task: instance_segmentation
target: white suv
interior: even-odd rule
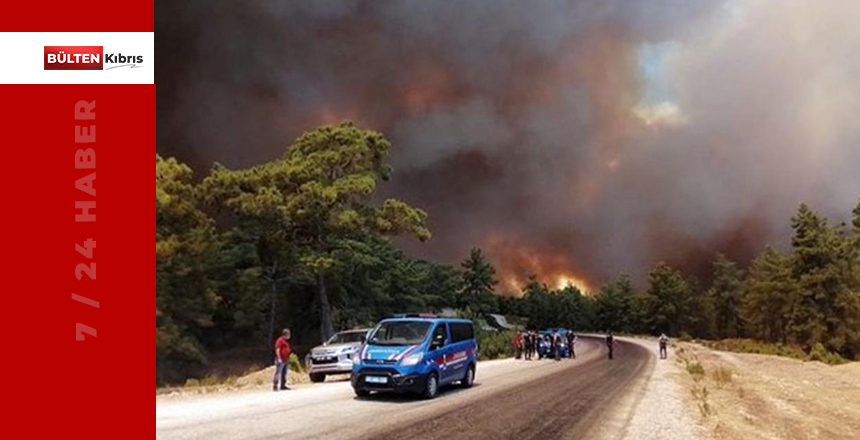
[[[337,333],[321,345],[313,348],[306,358],[306,365],[309,371],[310,380],[315,383],[323,382],[327,374],[350,374],[353,366],[353,358],[357,353],[369,329],[355,329]]]

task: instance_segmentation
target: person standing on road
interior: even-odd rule
[[[289,361],[291,353],[291,348],[290,344],[291,332],[289,328],[285,328],[282,332],[282,335],[276,340],[275,345],[276,368],[273,380],[273,391],[284,390],[288,390],[287,383],[287,379],[289,368]]]
[[[523,345],[524,345],[522,332],[517,332],[514,337],[512,344],[515,352],[515,358],[519,360],[522,356]]]
[[[557,329],[556,331],[554,331],[552,336],[554,349],[553,351],[554,357],[556,361],[560,361],[561,356],[560,355],[561,353],[562,339],[560,334]]]
[[[575,353],[575,349],[576,335],[572,332],[574,331],[568,331],[567,336],[566,334],[567,339],[568,349],[568,357],[572,359],[576,357]]]
[[[612,360],[614,357],[614,338],[611,331],[608,331],[606,337],[606,343],[608,350],[608,359]]]
[[[533,341],[532,337],[531,332],[525,332],[524,339],[525,360],[532,360],[533,345]]]
[[[667,359],[668,355],[667,352],[668,338],[665,334],[663,332],[659,338],[659,347],[660,359]]]

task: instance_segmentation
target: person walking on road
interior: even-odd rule
[[[663,332],[659,338],[659,347],[660,359],[667,359],[668,355],[667,352],[668,338],[665,334]]]
[[[609,331],[606,336],[606,343],[608,350],[608,359],[612,360],[614,357],[614,338],[611,331]]]
[[[273,391],[288,390],[287,383],[287,378],[290,364],[289,360],[291,353],[291,348],[290,344],[291,332],[289,328],[285,328],[282,332],[282,335],[276,340],[274,349],[276,360],[276,368],[273,380]]]

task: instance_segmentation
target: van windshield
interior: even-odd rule
[[[411,345],[420,344],[425,338],[432,323],[420,321],[396,321],[394,322],[384,322],[380,324],[369,339],[369,343],[373,345]]]

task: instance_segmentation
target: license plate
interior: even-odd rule
[[[367,376],[365,379],[366,382],[371,383],[383,384],[387,383],[388,379],[387,377],[381,376]]]

